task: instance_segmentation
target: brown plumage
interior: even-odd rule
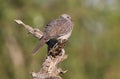
[[[45,43],[51,39],[61,39],[59,40],[66,39],[67,40],[71,34],[73,28],[73,24],[71,20],[71,17],[69,15],[65,14],[62,15],[58,17],[60,18],[56,18],[58,19],[52,21],[46,25],[43,33],[43,37],[41,38],[39,43],[33,51],[32,53],[35,54],[39,48],[41,48]]]

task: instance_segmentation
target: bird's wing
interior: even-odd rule
[[[73,23],[69,21],[66,21],[62,24],[61,24],[60,28],[58,28],[57,34],[60,36],[62,36],[72,31],[73,25]]]
[[[55,20],[54,20],[47,24],[44,31],[45,35],[50,36],[48,37],[55,38],[61,36],[67,33],[71,30],[72,30],[72,26],[73,26],[72,22],[69,21],[63,18],[59,18]]]

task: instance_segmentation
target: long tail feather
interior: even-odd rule
[[[32,52],[34,54],[36,54],[39,48],[41,48],[46,42],[47,41],[43,38],[42,38],[39,43],[34,49]]]

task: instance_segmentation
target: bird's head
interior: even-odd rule
[[[72,20],[71,19],[70,15],[66,14],[63,14],[59,17],[62,17],[68,20]]]

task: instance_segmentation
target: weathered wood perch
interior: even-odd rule
[[[67,54],[66,56],[65,53],[64,48],[63,48],[66,42],[66,40],[61,41],[51,40],[46,43],[48,46],[48,51],[47,56],[45,60],[42,65],[42,67],[39,72],[35,73],[36,72],[32,72],[31,74],[33,78],[34,79],[62,79],[60,76],[60,74],[67,72],[65,71],[64,71],[60,68],[58,68],[58,64],[63,61],[63,60],[67,58]],[[33,28],[30,26],[25,24],[20,20],[15,20],[16,23],[21,25],[30,33],[34,36],[39,39],[42,37],[43,33],[38,29]]]

